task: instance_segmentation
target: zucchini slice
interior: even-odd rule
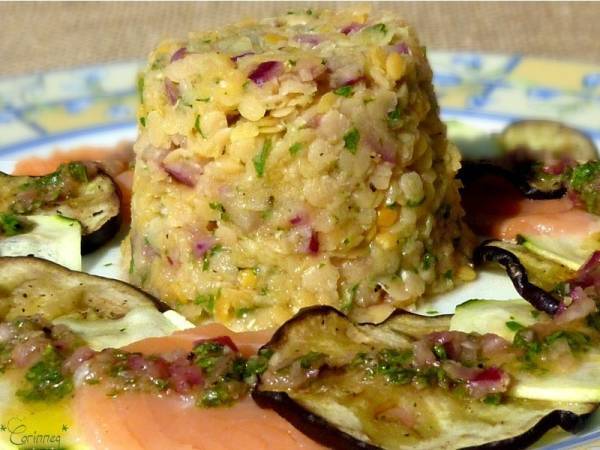
[[[585,353],[585,361],[581,361],[572,368],[562,367],[561,373],[542,373],[527,371],[520,371],[515,373],[515,382],[509,394],[514,397],[558,401],[585,402],[600,402],[600,349],[593,346]],[[551,323],[551,318],[536,310],[524,300],[502,301],[478,300],[471,300],[457,307],[451,321],[450,329],[470,333],[494,333],[512,342],[520,327],[528,327],[536,323]],[[582,331],[589,335],[597,332],[580,323],[577,331]],[[565,365],[568,360],[562,359]]]
[[[574,235],[573,234],[561,237],[538,235],[521,235],[521,242],[524,247],[546,259],[554,261],[567,267],[573,270],[577,270],[591,257],[593,253],[600,250],[600,231],[592,234]]]
[[[526,301],[521,299],[503,301],[485,300],[480,300],[474,299],[457,306],[450,323],[450,329],[470,333],[478,333],[480,334],[491,333],[495,334],[509,341],[513,340],[516,333],[515,327],[511,327],[511,322],[526,327],[536,323],[540,313]]]
[[[80,221],[82,229],[81,251],[88,254],[110,240],[118,231],[121,223],[120,210],[120,201],[118,188],[111,178],[101,170],[100,166],[93,163],[74,162],[61,165],[56,172],[43,176],[13,176],[0,172],[0,211],[24,216],[35,215],[59,215]]]
[[[569,403],[510,398],[499,404],[491,404],[433,385],[416,387],[414,383],[394,382],[380,375],[369,376],[354,363],[358,354],[391,349],[402,352],[412,348],[412,344],[429,333],[448,331],[449,316],[425,317],[399,311],[381,324],[355,324],[332,307],[320,306],[302,310],[280,328],[263,348],[272,354],[266,371],[261,375],[253,392],[253,398],[262,407],[273,409],[314,440],[334,449],[472,449],[495,448],[512,449],[525,448],[555,426],[571,431],[578,429],[597,406],[590,403]],[[307,367],[307,382],[286,384],[287,379],[294,380],[297,376],[290,367]]]
[[[123,317],[132,309],[139,306],[153,307],[162,312],[169,309],[166,305],[148,294],[124,282],[73,271],[49,261],[32,257],[0,257],[0,320],[11,320],[21,316],[39,314],[49,320],[66,316],[83,319],[115,319]]]
[[[73,270],[81,270],[82,265],[81,252],[81,227],[78,221],[60,216],[41,216],[28,216],[26,220],[31,224],[32,228],[26,232],[6,237],[0,237],[0,256],[33,256],[49,260]]]
[[[505,153],[524,152],[531,158],[538,161],[546,161],[550,159],[562,159],[573,160],[579,163],[598,159],[598,150],[592,140],[582,132],[559,122],[547,120],[525,120],[515,122],[506,127],[499,137],[500,143]]]

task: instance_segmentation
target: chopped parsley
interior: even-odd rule
[[[422,268],[426,271],[428,270],[435,264],[436,258],[431,252],[426,252],[423,257]]]
[[[70,175],[76,180],[83,183],[88,181],[87,171],[85,166],[82,163],[72,162],[67,164],[67,169]]]
[[[387,117],[388,121],[388,125],[392,127],[398,123],[401,118],[401,111],[400,106],[401,105],[397,104],[394,110],[389,112],[388,111]]]
[[[509,320],[511,321],[507,321],[506,324],[505,324],[508,329],[512,331],[518,331],[524,328],[524,326],[518,322],[517,322],[513,320]]]
[[[244,378],[249,378],[264,373],[267,369],[269,360],[273,354],[273,350],[267,348],[263,348],[265,349],[260,349],[257,355],[251,357],[247,360],[244,372]]]
[[[568,175],[568,183],[571,189],[575,191],[584,203],[587,211],[593,214],[600,215],[600,194],[598,193],[600,189],[600,161],[591,161],[573,168]]]
[[[214,210],[220,212],[220,216],[221,220],[225,221],[229,221],[231,219],[230,218],[225,208],[222,203],[216,202],[209,202],[209,207]]]
[[[311,351],[299,359],[300,367],[304,369],[309,369],[320,364],[327,355],[320,352]]]
[[[356,283],[352,287],[345,291],[343,296],[341,306],[341,310],[346,313],[350,311],[353,307],[357,296],[357,292],[360,284]]]
[[[367,29],[380,32],[384,34],[387,33],[387,28],[385,24],[383,23],[378,23]]]
[[[272,148],[272,144],[270,139],[266,139],[260,151],[253,159],[253,164],[258,177],[260,178],[264,176],[265,170],[266,161],[270,153]]]
[[[484,403],[488,405],[499,405],[502,401],[502,394],[498,393],[494,393],[492,394],[488,394],[485,398],[484,396],[483,403]]]
[[[425,196],[424,196],[420,199],[415,201],[413,200],[408,200],[407,202],[407,206],[410,207],[417,207],[423,204],[425,200]]]
[[[222,246],[219,244],[214,245],[209,251],[206,252],[203,259],[202,270],[205,271],[209,270],[210,266],[210,261],[213,256],[217,253],[222,250]]]
[[[302,144],[299,142],[297,142],[295,143],[289,147],[289,151],[291,155],[296,155],[302,148]]]
[[[439,360],[443,360],[447,359],[447,354],[444,345],[442,344],[437,343],[432,347],[433,352],[438,359]]]
[[[143,104],[144,102],[143,96],[144,92],[144,78],[143,76],[139,76],[137,82],[137,89],[140,103]]]
[[[26,220],[19,217],[13,214],[7,213],[0,213],[0,234],[8,237],[13,236],[27,232],[30,228],[29,224]]]
[[[214,314],[214,305],[220,294],[220,291],[215,294],[211,293],[207,294],[200,294],[195,298],[194,303],[200,306],[210,315]]]
[[[52,345],[48,345],[44,351],[41,359],[27,370],[25,377],[26,385],[17,391],[17,396],[24,401],[57,401],[69,394],[73,389],[73,385],[72,380],[64,375],[62,371],[62,367],[63,361],[57,351]]]
[[[354,127],[346,133],[343,137],[344,142],[344,146],[351,154],[356,154],[358,148],[358,144],[360,139],[360,134],[356,127]]]
[[[204,138],[206,138],[201,128],[200,119],[200,115],[197,115],[195,120],[194,129]]]
[[[347,86],[342,86],[334,90],[334,94],[344,97],[350,97],[353,93],[353,87],[350,85],[345,85]]]

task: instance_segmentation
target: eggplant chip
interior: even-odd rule
[[[169,309],[166,305],[148,294],[124,282],[73,271],[46,260],[30,257],[0,257],[0,321],[11,320],[18,317],[39,314],[49,320],[66,316],[85,319],[114,319],[123,317],[133,308],[141,306],[154,306],[161,312]]]
[[[449,316],[425,317],[399,311],[381,324],[356,324],[332,307],[319,306],[304,309],[282,326],[261,350],[271,355],[266,371],[260,376],[252,397],[262,407],[273,409],[314,440],[334,449],[442,449],[469,448],[519,449],[530,445],[555,425],[570,431],[577,430],[595,408],[593,404],[526,400],[509,397],[501,399],[495,394],[481,398],[468,389],[464,390],[448,381],[445,363],[455,367],[444,345],[433,345],[432,351],[439,362],[423,370],[410,365],[421,357],[419,342],[453,336],[449,330]],[[500,369],[476,367],[467,370],[489,374]]]
[[[518,293],[533,306],[537,309],[552,315],[559,311],[561,304],[561,299],[553,292],[563,283],[574,278],[576,272],[556,262],[537,255],[521,245],[503,241],[494,240],[484,242],[475,249],[474,256],[474,262],[479,265],[489,262],[495,262],[504,267]]]
[[[79,221],[82,227],[82,254],[90,253],[110,240],[118,231],[121,223],[119,190],[113,180],[101,170],[98,164],[73,162],[59,166],[56,172],[43,176],[13,176],[0,172],[0,212],[9,213],[21,216],[38,215],[59,215]]]
[[[525,120],[515,122],[506,127],[498,138],[505,153],[509,155],[519,153],[523,157],[547,163],[558,160],[568,160],[580,163],[598,159],[598,151],[592,139],[582,132],[559,122],[547,120]]]
[[[543,185],[539,183],[533,183],[526,172],[515,170],[510,170],[494,163],[482,161],[477,162],[473,161],[463,161],[462,166],[458,173],[458,177],[464,185],[464,189],[468,189],[472,185],[483,177],[497,177],[507,181],[520,191],[524,197],[535,200],[556,199],[563,197],[567,191],[565,186],[561,182],[557,183],[546,183]]]

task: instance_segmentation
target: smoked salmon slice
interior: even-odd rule
[[[324,448],[301,433],[273,411],[261,409],[249,397],[229,407],[217,408],[203,408],[187,403],[184,398],[176,395],[159,396],[151,394],[125,392],[114,398],[109,397],[101,386],[83,386],[77,389],[72,405],[77,429],[82,441],[94,449],[113,450],[213,450],[320,449]],[[229,335],[245,357],[252,354],[270,338],[270,332],[233,333],[221,325],[212,324],[180,332],[167,337],[146,339],[127,346],[126,350],[152,354],[177,350],[190,350],[196,340]]]

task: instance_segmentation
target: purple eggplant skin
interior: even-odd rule
[[[505,179],[521,192],[524,197],[535,200],[559,199],[565,195],[566,191],[565,185],[556,189],[548,191],[544,191],[530,185],[525,178],[516,173],[494,164],[487,162],[479,162],[463,161],[462,166],[458,173],[458,178],[462,181],[465,188],[476,180],[485,176],[496,176]]]
[[[112,216],[97,229],[88,233],[82,235],[81,246],[81,253],[84,255],[91,253],[100,248],[111,240],[119,231],[122,224],[121,201],[122,197],[120,189],[118,185],[113,179],[105,170],[98,166],[97,169],[100,176],[110,179],[114,191],[111,197],[112,207],[115,211]],[[94,216],[104,214],[104,210],[100,210],[93,213]]]
[[[381,450],[380,447],[361,441],[346,433],[338,429],[333,425],[319,416],[312,413],[293,400],[285,392],[275,392],[259,391],[254,389],[252,393],[252,398],[261,408],[268,409],[272,409],[296,428],[304,434],[315,441],[331,449],[350,450]]]
[[[527,271],[516,255],[509,251],[489,244],[489,240],[480,244],[475,250],[473,256],[473,260],[476,265],[480,265],[489,262],[494,262],[498,263],[504,267],[516,290],[522,297],[538,310],[542,311],[550,315],[553,315],[558,312],[561,302],[549,293],[528,281]]]
[[[253,400],[262,408],[272,409],[289,422],[301,432],[315,441],[329,448],[336,450],[383,450],[382,448],[357,439],[350,435],[337,429],[334,425],[307,410],[290,398],[285,392],[263,392],[255,390],[251,393]],[[554,427],[559,426],[566,431],[574,433],[581,429],[587,420],[593,413],[579,415],[565,410],[555,410],[543,418],[533,427],[521,435],[476,446],[464,447],[459,450],[512,450],[525,449],[535,443],[547,432]]]
[[[102,227],[91,233],[86,235],[82,235],[81,246],[81,252],[83,256],[91,253],[100,248],[112,239],[119,231],[122,223],[120,211],[116,216],[114,216],[102,225]]]
[[[272,409],[289,422],[300,431],[315,441],[329,448],[336,450],[385,450],[380,447],[360,440],[340,430],[333,424],[305,408],[294,400],[286,392],[263,391],[259,390],[260,376],[252,392],[252,399],[262,408]],[[525,449],[537,441],[548,431],[559,425],[563,430],[574,433],[581,429],[594,411],[578,415],[572,412],[563,410],[554,410],[542,418],[531,428],[522,434],[509,438],[474,446],[464,447],[459,450],[512,450]],[[337,314],[341,317],[346,317],[343,313],[330,306],[318,305],[301,309],[297,314],[282,325],[261,349],[266,349],[279,343],[286,336],[287,328],[311,315]],[[414,313],[398,309],[384,321],[377,325],[381,325],[400,315],[414,315]],[[360,325],[376,325],[371,323],[361,323]]]

